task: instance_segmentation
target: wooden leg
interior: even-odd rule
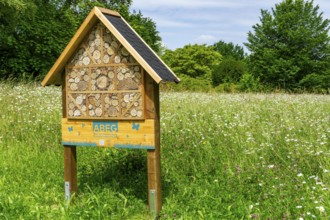
[[[161,187],[160,158],[160,154],[159,149],[155,149],[157,150],[148,150],[147,154],[148,154],[147,158],[148,162],[148,195],[149,209],[151,216],[153,219],[158,216],[162,208],[162,194]]]
[[[70,200],[71,196],[75,194],[77,194],[78,190],[77,183],[77,163],[76,150],[76,146],[64,146],[64,171],[65,191],[65,195],[67,200]]]

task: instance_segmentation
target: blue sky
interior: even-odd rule
[[[243,42],[246,42],[247,35],[248,31],[252,31],[252,26],[259,22],[260,9],[271,9],[277,3],[282,2],[279,0],[133,0],[132,10],[140,10],[145,17],[149,17],[156,22],[157,28],[164,44],[170,49],[175,49],[183,46],[187,44],[192,44],[196,43],[201,44],[212,44],[220,40],[227,42],[231,42],[243,46]],[[330,0],[314,0],[314,4],[320,6],[320,11],[324,12],[323,18],[330,18]]]

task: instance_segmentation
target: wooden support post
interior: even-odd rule
[[[154,119],[155,123],[155,150],[148,150],[147,154],[148,168],[148,195],[149,209],[151,217],[154,218],[158,216],[162,208],[162,200],[161,177],[160,149],[160,121],[159,112],[160,114],[159,105],[159,85],[147,74],[145,74],[145,108],[146,119]]]
[[[66,200],[68,200],[69,201],[72,195],[76,195],[78,190],[77,183],[77,163],[76,150],[76,146],[64,146],[64,172],[65,190],[65,194]]]
[[[77,183],[77,163],[76,146],[65,146],[64,144],[64,170],[65,192],[65,199],[69,201],[72,195],[77,194],[78,190]],[[66,100],[66,85],[65,74],[66,73],[62,72],[62,117],[65,118],[67,117]]]

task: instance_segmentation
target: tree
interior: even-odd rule
[[[202,78],[211,80],[211,75],[213,66],[217,65],[222,61],[222,57],[219,53],[215,51],[213,47],[208,46],[204,45],[196,45],[198,44],[190,45],[190,44],[183,47],[184,48],[179,48],[173,51],[167,49],[162,57],[165,62],[169,65],[176,74],[181,75],[185,75],[189,76],[193,78]]]
[[[156,28],[156,24],[151,20],[153,19],[144,17],[140,11],[138,12],[133,11],[133,13],[129,16],[128,21],[129,23],[135,30],[154,51],[158,53],[161,51],[161,38],[159,35],[159,33]]]
[[[306,81],[306,77],[310,78],[310,74],[322,75],[326,75],[330,65],[330,50],[329,23],[329,19],[323,19],[323,13],[319,13],[319,6],[314,6],[313,1],[295,0],[286,0],[276,5],[271,11],[261,10],[260,24],[253,25],[254,32],[248,32],[248,43],[245,44],[251,52],[249,60],[251,73],[263,83],[276,87],[287,89],[294,89],[299,88],[301,81]],[[330,86],[330,82],[326,85]]]
[[[6,78],[10,77],[17,78],[24,76],[27,78],[41,78],[46,74],[62,51],[74,34],[76,30],[94,6],[99,6],[118,11],[136,30],[154,50],[158,51],[160,39],[154,22],[150,18],[146,18],[140,13],[131,13],[129,9],[133,0],[102,0],[98,1],[80,0],[0,0],[0,78]]]
[[[41,73],[45,73],[50,67],[71,37],[76,27],[72,16],[64,9],[58,7],[51,2],[40,0],[22,0],[23,8],[17,8],[17,3],[15,6],[5,5],[5,8],[1,12],[8,10],[13,12],[13,16],[4,16],[0,19],[8,21],[3,23],[1,29],[6,30],[1,33],[0,42],[0,77],[25,77],[30,78],[38,76]]]
[[[238,45],[234,45],[232,42],[228,43],[227,43],[223,41],[219,41],[213,45],[216,51],[220,53],[224,58],[233,58],[236,60],[243,60],[245,57],[244,48]]]

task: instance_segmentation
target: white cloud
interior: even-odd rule
[[[197,44],[209,44],[207,45],[215,43],[217,41],[217,37],[216,37],[212,35],[209,35],[203,34],[198,37],[197,38],[195,41]]]
[[[171,49],[183,46],[190,43],[202,43],[211,44],[220,40],[237,44],[242,45],[242,43],[247,41],[247,33],[252,30],[252,26],[259,23],[260,8],[269,10],[283,0],[192,0],[133,0],[132,9],[140,10],[144,16],[149,17],[155,21],[159,32],[165,44]],[[314,5],[318,4],[320,8],[319,12],[324,12],[324,18],[330,18],[330,0],[314,0]]]

